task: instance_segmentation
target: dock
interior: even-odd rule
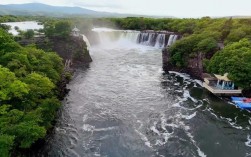
[[[214,75],[214,77],[208,77],[204,78],[203,87],[212,93],[216,95],[224,95],[233,96],[237,96],[242,94],[242,89],[238,88],[231,80],[227,78],[227,74],[223,75],[225,76],[218,75]]]

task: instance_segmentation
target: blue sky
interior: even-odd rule
[[[62,6],[77,6],[90,9],[99,11],[103,11],[123,13],[141,14],[148,15],[168,16],[185,17],[191,17],[214,16],[227,16],[246,15],[251,15],[251,0],[1,0],[0,4],[15,4],[35,2],[43,3],[51,5]]]

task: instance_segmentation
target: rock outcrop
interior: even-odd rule
[[[37,48],[42,49],[46,51],[53,51],[57,53],[64,61],[64,63],[69,60],[71,61],[71,65],[75,65],[82,64],[90,63],[92,61],[91,57],[87,48],[87,46],[82,37],[82,36],[77,37],[71,36],[69,38],[53,37],[49,38],[45,37],[38,37],[33,39],[27,40],[22,40],[18,42],[23,46],[31,44],[35,44],[37,47]]]
[[[162,56],[163,70],[166,72],[170,71],[174,71],[186,73],[190,74],[192,77],[200,79],[203,79],[203,60],[205,57],[202,53],[198,53],[194,56],[192,57],[188,57],[185,59],[187,63],[186,67],[181,68],[173,65],[171,64],[170,59],[171,58],[170,54],[168,50],[168,48],[162,50]]]

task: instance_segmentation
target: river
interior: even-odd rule
[[[102,44],[90,47],[93,62],[86,68],[78,68],[73,79],[68,86],[70,90],[69,94],[63,102],[63,105],[59,113],[56,125],[52,133],[48,136],[45,146],[33,156],[68,157],[179,157],[195,157],[199,156],[204,157],[243,157],[251,156],[251,139],[250,134],[251,114],[245,110],[241,110],[217,97],[210,94],[200,86],[201,82],[193,79],[187,75],[173,72],[165,73],[162,70],[162,66],[161,49],[137,44],[128,40],[112,40],[102,37]],[[130,38],[134,38],[132,34]]]

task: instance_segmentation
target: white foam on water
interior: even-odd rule
[[[98,128],[93,130],[98,132],[102,131],[108,131],[117,129],[117,127],[108,127],[106,128]]]
[[[159,68],[158,70],[158,74],[162,74],[164,72],[163,69],[164,68]]]
[[[63,133],[61,134],[66,134],[66,130],[65,129],[56,127],[55,131],[56,130],[58,132]]]
[[[251,138],[249,134],[247,137],[247,142],[245,142],[245,144],[247,147],[251,147]]]
[[[184,83],[185,83],[189,84],[194,83],[194,87],[198,87],[197,84],[201,86],[202,87],[203,86],[203,82],[197,79],[191,79],[190,75],[185,73],[181,73],[173,71],[169,71],[169,73],[174,74],[182,78],[183,78]],[[187,86],[188,85],[184,86],[187,87]]]
[[[175,128],[180,128],[179,125],[172,123],[170,124],[164,124],[167,126]]]
[[[188,120],[189,120],[195,117],[197,113],[198,112],[194,112],[193,114],[186,116],[183,117]]]
[[[181,84],[178,82],[173,84],[176,86],[179,86]]]
[[[101,155],[101,154],[96,152],[95,151],[94,156],[100,157]]]
[[[197,100],[191,96],[189,91],[187,90],[185,90],[183,95],[184,97],[184,98],[188,99],[186,98],[190,98],[193,102],[197,103],[199,101]]]
[[[151,129],[152,131],[160,136],[161,133],[157,130],[156,126],[157,122],[154,122],[154,126],[150,127],[150,131]]]
[[[165,126],[167,119],[165,118],[165,114],[163,112],[161,115],[161,120],[160,118],[161,122],[161,128],[165,131],[167,131],[165,127],[166,125]]]
[[[213,109],[209,108],[206,109],[206,110],[217,119],[219,119],[219,118],[213,111]]]
[[[178,102],[174,104],[173,103],[172,107],[181,107],[180,102]]]
[[[68,154],[66,155],[68,156],[81,157],[77,152],[70,148],[66,148],[68,149],[66,150]]]
[[[184,102],[184,101],[180,101],[172,105],[172,107],[176,108],[177,107],[177,108],[180,108],[185,110],[193,111],[203,106],[203,105],[197,105],[195,108],[186,108],[186,107],[181,106],[181,103]],[[184,100],[184,99],[183,99]],[[186,100],[185,101],[186,101]]]
[[[197,109],[203,106],[201,103],[199,106],[198,104],[195,108],[187,109],[191,111],[192,111]]]
[[[251,153],[246,153],[246,156],[244,157],[250,157],[251,155]]]
[[[181,77],[185,80],[191,80],[190,75],[189,75],[185,73],[181,73],[174,71],[169,71],[169,73],[174,74]]]
[[[174,132],[169,133],[166,129],[165,127],[167,126],[165,116],[162,112],[161,117],[161,127],[164,131],[164,133],[158,132],[160,131],[156,128],[157,122],[154,122],[154,126],[153,126],[149,129],[151,130],[159,136],[164,139],[164,141],[162,140],[156,140],[155,146],[156,145],[161,146],[166,144],[167,143],[169,138],[173,135]],[[176,127],[178,127],[177,125]]]
[[[240,130],[244,130],[244,128],[240,126],[238,126],[236,122],[234,122],[231,118],[227,118],[220,116],[220,119],[227,121],[233,128]],[[236,117],[235,116],[235,118],[236,118]]]
[[[88,115],[84,115],[83,118],[83,122],[84,122],[88,119]]]
[[[160,140],[156,140],[156,141],[155,145],[158,146],[162,146],[166,144],[167,143]]]
[[[203,86],[203,82],[201,80],[198,80],[196,79],[193,81],[200,85],[201,87]],[[196,85],[196,84],[195,84]],[[197,87],[197,86],[196,86]]]
[[[91,132],[97,132],[108,131],[113,130],[118,128],[119,127],[113,126],[114,127],[101,128],[97,128],[94,126],[88,124],[84,124],[82,128],[84,130],[82,131]]]
[[[85,131],[88,132],[92,132],[94,129],[96,127],[88,124],[84,124],[82,128],[84,132]]]
[[[145,143],[145,145],[149,147],[150,148],[152,148],[151,144],[147,137],[139,131],[135,129],[136,133],[138,133],[141,138]]]
[[[207,155],[202,151],[201,150],[197,144],[196,143],[193,136],[192,136],[190,132],[187,132],[187,134],[190,139],[194,145],[197,149],[198,155],[201,157],[206,157]]]

